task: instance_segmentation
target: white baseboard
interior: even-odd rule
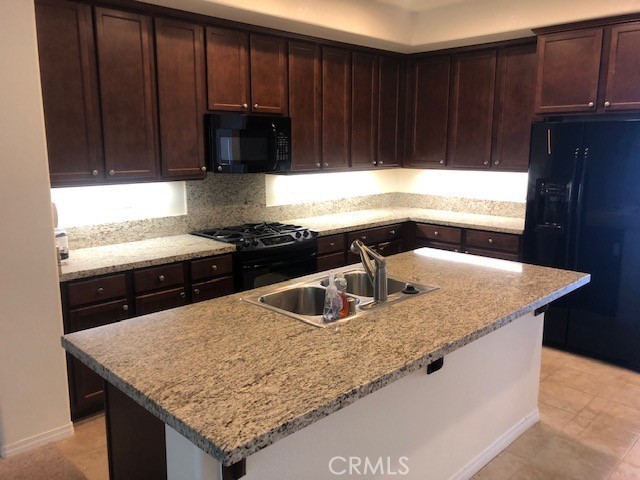
[[[62,440],[71,436],[74,434],[73,422],[69,422],[68,424],[56,428],[19,441],[8,445],[0,445],[0,457],[6,458],[30,451],[54,441]]]
[[[468,480],[512,443],[516,439],[539,421],[539,411],[537,408],[522,419],[499,437],[488,447],[476,457],[452,476],[450,480]]]

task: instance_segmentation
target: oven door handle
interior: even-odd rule
[[[278,267],[300,263],[306,261],[311,260],[317,256],[317,252],[313,252],[312,254],[302,257],[291,260],[288,260],[276,262],[267,262],[258,264],[244,265],[243,264],[242,269],[247,270],[252,270],[269,267],[277,268]]]

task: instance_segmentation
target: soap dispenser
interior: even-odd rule
[[[342,310],[343,304],[334,280],[334,275],[332,271],[329,276],[329,283],[325,292],[325,299],[323,315],[323,319],[326,324],[337,320],[340,318],[340,311]]]

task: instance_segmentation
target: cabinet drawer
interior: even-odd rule
[[[68,298],[70,307],[91,303],[100,302],[111,299],[126,296],[126,283],[125,274],[119,274],[90,280],[71,283],[68,286]]]
[[[134,284],[136,293],[183,284],[184,282],[184,269],[182,263],[176,263],[134,271]]]
[[[234,292],[234,286],[233,277],[228,276],[214,279],[204,282],[193,284],[192,289],[192,301],[195,302],[211,299],[230,294]]]
[[[164,310],[178,307],[186,304],[186,295],[183,287],[144,295],[137,296],[135,300],[136,304],[136,311],[137,315],[143,315]]]
[[[415,248],[427,247],[437,249],[450,251],[455,252],[460,252],[460,245],[458,244],[441,243],[424,239],[417,239]]]
[[[494,250],[500,250],[517,253],[519,252],[520,242],[520,237],[515,235],[500,233],[470,230],[467,230],[466,239],[466,244],[471,247],[476,247]]]
[[[462,237],[462,229],[454,227],[450,227],[426,224],[416,224],[416,236],[420,238],[424,238],[440,242],[460,244]]]
[[[378,245],[373,249],[383,256],[388,256],[400,253],[402,252],[402,240],[397,240],[390,242],[385,242]]]
[[[231,273],[233,268],[232,255],[224,255],[213,257],[191,261],[191,277],[193,281],[200,280],[216,276],[227,275]]]
[[[318,267],[319,272],[332,269],[341,267],[345,265],[345,252],[340,252],[331,254],[317,257]]]
[[[130,307],[125,299],[109,302],[87,307],[69,310],[69,324],[66,333],[69,333],[105,325],[123,320],[130,317]]]
[[[388,226],[375,228],[353,232],[348,234],[348,246],[350,246],[353,241],[359,239],[366,245],[371,245],[377,243],[385,242],[400,238],[402,233],[402,224],[394,224]]]
[[[465,253],[482,256],[500,259],[507,260],[515,261],[519,261],[519,255],[516,253],[511,253],[492,250],[473,248],[470,247],[465,250]]]
[[[323,237],[319,237],[317,240],[317,247],[318,255],[334,252],[343,251],[345,247],[345,234],[339,234]]]

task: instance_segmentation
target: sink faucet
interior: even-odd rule
[[[388,298],[387,285],[387,280],[386,259],[382,256],[363,244],[359,239],[352,242],[350,249],[354,254],[359,254],[364,268],[373,286],[374,294],[374,302],[379,303],[386,302]],[[375,270],[371,260],[371,258],[375,264]]]

